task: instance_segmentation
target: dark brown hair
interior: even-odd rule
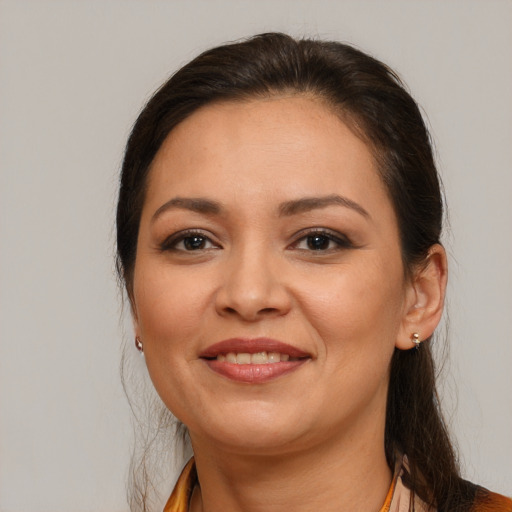
[[[135,123],[127,145],[122,171],[117,216],[118,271],[131,296],[139,224],[150,165],[164,140],[173,128],[202,106],[216,101],[237,101],[286,93],[310,95],[328,103],[372,150],[381,176],[393,204],[399,225],[403,263],[406,273],[410,273],[426,259],[430,247],[440,241],[443,212],[443,202],[429,134],[418,107],[397,75],[380,61],[346,44],[305,39],[297,40],[284,34],[270,33],[206,51],[174,74],[149,101]],[[384,449],[391,468],[397,453],[407,453],[409,465],[406,484],[426,501],[441,510],[465,510],[472,499],[465,483],[460,477],[455,455],[440,411],[435,382],[435,371],[430,340],[426,340],[418,350],[402,351],[396,349],[391,362]]]

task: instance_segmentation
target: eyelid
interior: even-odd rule
[[[178,231],[165,238],[163,242],[159,244],[159,247],[162,252],[168,251],[187,252],[196,252],[194,251],[188,251],[181,249],[177,249],[176,245],[181,242],[188,237],[199,236],[204,238],[210,242],[214,247],[212,247],[216,249],[221,247],[219,243],[215,241],[211,233],[205,232],[204,230],[193,228]],[[202,250],[210,250],[210,248]]]
[[[293,249],[297,249],[297,245],[302,241],[309,236],[318,235],[324,236],[333,242],[337,244],[337,247],[323,250],[318,250],[318,253],[322,253],[331,252],[348,248],[355,246],[347,235],[331,229],[322,227],[312,227],[301,230],[294,235],[294,241],[287,247]],[[188,237],[198,236],[207,240],[213,247],[201,250],[221,249],[221,245],[210,232],[196,228],[191,228],[178,231],[165,238],[159,245],[159,249],[163,252],[169,251],[186,252],[196,252],[194,251],[187,251],[184,249],[177,249],[176,245]],[[298,249],[309,252],[316,252],[311,249]]]
[[[322,253],[330,252],[347,248],[354,247],[354,245],[347,235],[327,228],[319,227],[314,227],[302,230],[295,235],[295,241],[288,247],[294,248],[302,241],[309,236],[318,235],[324,236],[339,245],[335,249],[319,250],[318,253]],[[310,249],[300,249],[305,251],[316,252]]]

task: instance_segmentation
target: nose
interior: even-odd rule
[[[282,267],[264,250],[258,251],[246,251],[242,254],[234,255],[228,259],[221,279],[222,281],[215,299],[217,313],[222,316],[233,316],[247,322],[254,322],[266,318],[282,316],[287,314],[291,307],[291,298],[283,279],[284,275]]]

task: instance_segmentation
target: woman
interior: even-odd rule
[[[130,136],[123,165],[117,217],[118,267],[131,303],[137,348],[142,351],[154,386],[168,409],[187,427],[194,454],[166,506],[165,511],[348,510],[375,511],[434,510],[512,510],[512,502],[462,480],[437,401],[430,340],[442,314],[447,276],[446,253],[441,245],[442,199],[428,134],[417,106],[395,74],[380,62],[344,44],[295,39],[282,34],[267,34],[207,51],[177,72],[152,98],[141,113]]]

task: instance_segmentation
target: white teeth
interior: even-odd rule
[[[231,352],[226,354],[219,354],[216,359],[219,361],[242,365],[253,364],[265,364],[283,362],[289,361],[291,357],[287,354],[283,354],[275,352],[260,352],[251,354],[247,353],[235,353]],[[296,360],[294,357],[292,360]]]
[[[279,353],[275,352],[271,352],[269,353],[268,354],[268,362],[271,363],[280,362],[281,358],[281,356]]]
[[[268,363],[268,357],[266,352],[258,352],[260,353],[255,353],[251,355],[251,363],[254,364],[264,364]]]
[[[251,354],[247,353],[238,353],[236,356],[236,360],[237,364],[241,364],[242,365],[251,363]]]

